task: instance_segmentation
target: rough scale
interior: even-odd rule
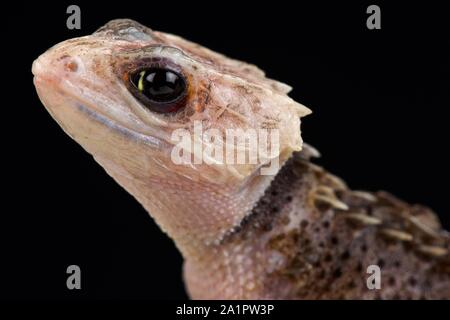
[[[175,242],[185,259],[184,276],[188,292],[192,298],[245,299],[396,299],[450,298],[450,262],[448,233],[442,230],[435,214],[425,207],[407,204],[384,192],[372,193],[350,190],[342,180],[313,164],[311,159],[319,153],[301,141],[300,119],[311,111],[287,96],[291,87],[268,78],[255,66],[231,59],[176,36],[152,30],[130,20],[113,20],[92,35],[65,41],[51,48],[33,63],[35,87],[43,104],[68,135],[80,144],[110,175],[142,204],[159,225]],[[271,176],[257,174],[262,164],[195,163],[188,166],[174,164],[170,157],[173,144],[170,137],[175,129],[182,128],[192,132],[194,121],[200,121],[205,128],[213,128],[222,132],[228,128],[278,129],[280,137],[280,172]],[[183,74],[188,84],[187,96],[181,111],[171,114],[156,113],[146,108],[129,90],[130,71],[156,64],[160,67],[168,66]],[[382,272],[382,290],[368,290],[366,283],[368,265],[379,265]],[[198,146],[204,145],[205,141],[193,141]]]

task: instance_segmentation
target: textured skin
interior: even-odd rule
[[[174,240],[185,257],[202,253],[203,246],[217,241],[247,215],[274,177],[259,175],[259,169],[275,158],[282,164],[294,151],[301,150],[300,117],[309,114],[310,110],[288,97],[289,86],[265,77],[264,72],[252,65],[231,59],[176,36],[151,30],[131,20],[113,20],[90,36],[72,39],[59,43],[40,56],[33,64],[34,82],[41,101],[67,134],[77,141],[120,184],[138,199],[160,225]],[[277,129],[279,133],[280,156],[261,158],[254,164],[195,163],[188,165],[175,164],[171,159],[171,152],[175,144],[171,139],[174,130],[183,129],[194,135],[196,122],[201,122],[203,130],[214,129],[224,136],[227,129]],[[127,85],[130,71],[153,64],[175,66],[188,81],[188,96],[182,110],[175,114],[157,114],[144,107],[129,91]],[[194,148],[206,149],[209,144],[206,140],[192,140]],[[245,141],[235,147],[248,150]]]
[[[113,20],[90,36],[67,40],[51,48],[33,63],[34,82],[41,101],[63,130],[86,150],[112,177],[141,203],[164,231],[173,239],[185,259],[184,278],[191,298],[248,299],[392,298],[449,298],[449,242],[447,233],[441,231],[436,216],[426,208],[408,205],[384,193],[371,194],[349,190],[341,180],[312,164],[309,158],[317,152],[310,147],[303,146],[300,134],[300,118],[311,111],[288,97],[289,86],[265,77],[264,73],[253,65],[231,59],[176,36],[151,30],[131,20]],[[174,164],[170,155],[175,143],[170,138],[174,130],[182,128],[193,134],[195,121],[200,121],[205,129],[216,129],[223,135],[226,129],[278,129],[280,140],[280,154],[272,158],[268,156],[253,164],[195,163],[188,165]],[[152,112],[138,101],[127,89],[129,75],[134,69],[155,64],[174,67],[184,75],[188,85],[188,93],[183,110],[175,114],[163,115]],[[377,263],[382,269],[382,290],[368,290],[366,286],[366,267]],[[276,176],[261,175],[259,169],[275,158],[284,166]],[[193,139],[195,147],[206,147],[208,142]],[[247,150],[248,146],[245,142],[237,147]]]
[[[186,277],[191,289],[191,295],[198,298],[267,299],[448,299],[450,295],[450,257],[448,253],[450,241],[448,234],[441,230],[436,215],[427,208],[417,205],[409,205],[384,192],[369,193],[350,190],[337,178],[297,153],[288,161],[252,212],[236,231],[226,237],[213,255],[208,255],[195,265],[187,265]],[[368,290],[366,283],[369,274],[365,271],[369,265],[378,265],[381,270],[381,290]],[[349,207],[344,209],[342,203]]]

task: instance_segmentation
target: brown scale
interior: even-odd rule
[[[267,276],[266,282],[269,288],[271,283],[278,283],[282,280],[292,285],[292,290],[282,298],[315,299],[435,299],[450,298],[450,274],[449,237],[447,232],[443,231],[436,216],[430,209],[416,205],[410,205],[385,192],[371,193],[351,190],[338,178],[310,162],[307,149],[287,162],[252,212],[233,233],[223,241],[227,244],[252,241],[268,234],[272,235],[266,244],[267,250],[276,250],[287,259],[283,266]],[[368,276],[367,269],[368,265],[378,265],[381,270],[381,290],[369,290],[366,283]],[[302,210],[303,218],[296,227],[286,232],[290,212],[306,202],[306,208]]]

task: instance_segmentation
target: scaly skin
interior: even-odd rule
[[[425,207],[407,204],[384,192],[372,193],[351,190],[338,178],[310,162],[304,151],[293,155],[279,173],[250,215],[246,217],[239,228],[224,238],[213,255],[205,255],[199,263],[186,265],[186,278],[190,286],[192,296],[201,298],[298,299],[447,299],[450,293],[450,261],[448,253],[450,241],[447,233],[441,231],[435,214]],[[367,268],[371,265],[378,265],[381,269],[381,290],[369,290],[367,286]]]
[[[151,30],[131,20],[113,20],[92,35],[65,41],[51,48],[33,63],[34,82],[41,101],[67,134],[79,143],[110,175],[142,204],[165,232],[173,239],[185,259],[184,278],[191,298],[248,299],[361,298],[448,298],[450,294],[448,236],[440,227],[435,215],[425,208],[408,205],[384,193],[374,194],[349,190],[341,180],[312,164],[310,158],[317,151],[303,145],[300,134],[300,118],[311,111],[288,97],[289,86],[265,77],[263,72],[254,66],[228,58],[179,37]],[[279,134],[280,153],[259,158],[256,164],[209,163],[175,164],[170,155],[175,143],[170,137],[175,129],[183,128],[194,134],[194,123],[200,121],[205,129],[215,129],[223,135],[226,129],[277,129]],[[130,72],[156,62],[163,66],[169,65],[180,70],[188,84],[187,96],[181,111],[173,114],[160,114],[151,111],[135,98],[127,86]],[[382,290],[369,290],[366,285],[366,267],[377,263],[382,269]],[[277,175],[260,175],[260,168],[277,159],[282,167]],[[195,147],[207,147],[208,141],[192,140]],[[248,151],[246,143],[237,146]],[[268,142],[275,135],[270,130]]]

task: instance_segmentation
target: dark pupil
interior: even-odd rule
[[[150,68],[152,69],[143,70],[135,74],[131,79],[135,87],[149,99],[156,102],[169,102],[175,100],[183,94],[185,89],[185,83],[182,77],[176,73],[169,70],[157,68]]]

